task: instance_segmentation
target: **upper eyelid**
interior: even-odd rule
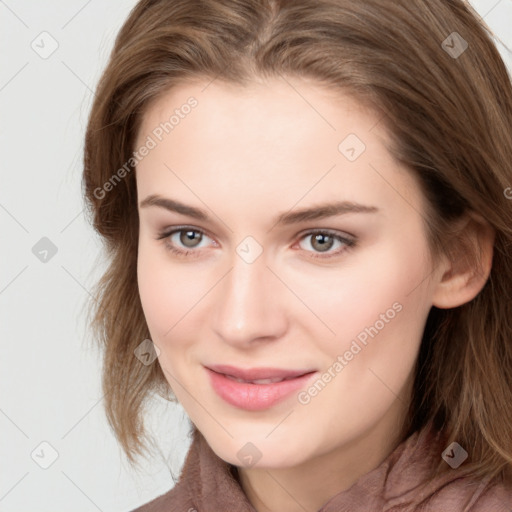
[[[343,239],[353,241],[357,238],[354,235],[329,228],[310,228],[302,231],[294,236],[294,239],[300,240],[307,236],[317,233],[326,233],[331,235],[337,239]],[[163,229],[159,238],[166,238],[180,232],[189,230],[198,232],[209,237],[210,239],[215,240],[215,238],[211,236],[207,230],[188,225],[178,226],[167,229],[169,230]]]
[[[187,231],[196,231],[202,234],[207,236],[214,241],[214,237],[211,236],[208,231],[203,229],[185,225],[186,226],[179,226],[167,229],[161,229],[159,238],[165,238],[169,237],[174,234],[181,232]]]

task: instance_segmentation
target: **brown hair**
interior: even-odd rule
[[[142,365],[133,352],[149,334],[139,298],[136,275],[138,224],[133,154],[138,129],[148,106],[177,84],[196,79],[218,79],[243,86],[256,77],[297,76],[351,96],[382,114],[391,142],[389,152],[416,176],[428,201],[426,230],[434,258],[448,245],[452,222],[468,211],[478,212],[496,231],[492,271],[484,287],[472,301],[454,309],[431,308],[417,361],[413,394],[403,439],[432,421],[448,442],[456,441],[469,452],[468,466],[475,476],[510,478],[512,463],[512,257],[512,208],[503,191],[512,185],[512,89],[510,77],[492,39],[493,35],[470,5],[460,0],[233,0],[142,0],[135,6],[118,34],[109,62],[100,81],[88,123],[85,141],[83,186],[93,225],[105,241],[110,266],[97,285],[92,324],[104,348],[103,384],[106,412],[111,426],[131,462],[145,450],[144,406],[153,391],[173,399],[159,364]],[[470,250],[452,252],[453,259],[472,254]],[[116,175],[115,187],[104,187]],[[440,456],[437,470],[446,465]]]

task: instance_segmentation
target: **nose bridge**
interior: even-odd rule
[[[281,336],[285,326],[286,314],[279,300],[280,293],[276,293],[279,283],[268,267],[263,253],[253,261],[245,259],[237,253],[233,255],[231,262],[232,269],[226,276],[218,290],[215,298],[216,316],[215,328],[217,332],[226,342],[236,344],[246,344],[257,338],[271,338]]]

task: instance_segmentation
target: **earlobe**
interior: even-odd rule
[[[485,286],[491,272],[495,232],[494,228],[482,217],[474,212],[470,212],[464,225],[453,240],[458,245],[451,250],[453,257],[443,256],[439,268],[439,276],[432,299],[432,304],[441,309],[450,309],[460,306],[473,300]]]

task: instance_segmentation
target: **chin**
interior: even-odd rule
[[[234,437],[223,436],[222,439],[217,436],[212,439],[203,434],[213,451],[223,460],[239,467],[244,467],[273,469],[293,467],[299,465],[312,455],[306,448],[303,441],[304,436],[300,436],[296,441],[285,435],[273,437],[274,433],[267,437],[270,430],[265,426],[259,433],[247,431],[245,435],[238,436],[233,432]]]

